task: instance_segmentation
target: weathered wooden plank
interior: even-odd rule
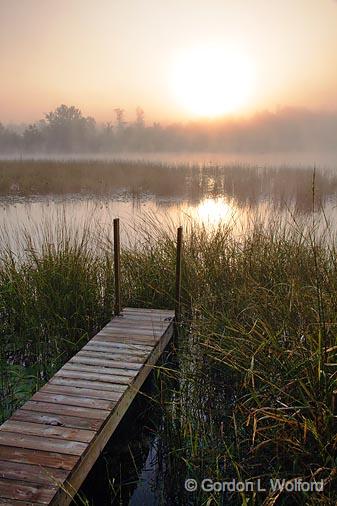
[[[148,328],[148,327],[160,329],[164,332],[171,321],[166,321],[166,319],[160,319],[154,320],[143,315],[139,316],[135,315],[129,315],[131,316],[124,317],[122,322],[117,322],[117,326],[122,325],[133,327],[144,327]],[[112,322],[109,322],[109,327],[113,327]]]
[[[137,329],[132,328],[132,325],[128,324],[123,325],[112,325],[109,327],[105,327],[97,334],[123,334],[127,336],[133,337],[135,335],[144,336],[142,335],[148,336],[146,335],[155,336],[161,336],[165,329],[165,327],[155,327],[151,326],[145,327],[137,325]]]
[[[27,411],[34,411],[64,415],[68,415],[70,416],[95,419],[99,420],[103,420],[109,415],[109,411],[107,410],[88,408],[73,406],[69,406],[61,404],[43,402],[29,401],[21,408]]]
[[[175,313],[171,310],[163,309],[145,308],[125,307],[122,312],[122,314],[126,314],[131,313],[141,314],[143,313],[147,315],[149,315],[150,314],[153,318],[157,316],[159,316],[159,317],[168,315],[173,317]]]
[[[57,385],[62,385],[74,387],[86,388],[94,390],[98,390],[111,392],[122,393],[127,389],[127,385],[118,384],[114,383],[109,383],[92,379],[88,380],[88,379],[85,380],[77,378],[53,377],[48,384]]]
[[[64,439],[68,440],[88,443],[92,440],[95,434],[95,431],[54,426],[50,426],[40,423],[36,423],[21,421],[10,419],[1,426],[1,430],[20,433],[23,434],[34,435],[43,437]]]
[[[108,383],[123,384],[127,385],[131,383],[131,378],[123,376],[112,375],[106,374],[98,374],[87,372],[76,371],[64,369],[63,368],[57,373],[56,373],[55,377],[61,377],[77,379],[89,380],[98,381],[104,383]]]
[[[99,346],[103,348],[109,348],[110,352],[117,353],[125,353],[125,352],[134,354],[138,354],[142,356],[151,352],[153,347],[152,345],[146,344],[138,344],[131,342],[130,343],[118,342],[117,339],[114,343],[106,344],[107,345],[102,344],[98,344],[93,341],[94,338],[84,346],[83,350],[86,349]]]
[[[23,501],[12,499],[10,499],[0,498],[0,506],[33,506],[42,504],[40,503],[35,502],[33,504],[31,501],[27,502],[28,501]]]
[[[111,321],[120,320],[128,320],[132,318],[143,318],[149,321],[155,321],[153,322],[162,321],[167,321],[169,322],[168,318],[173,318],[172,313],[167,313],[161,314],[157,313],[142,313],[133,311],[123,310],[122,314],[118,317],[114,317]]]
[[[123,315],[122,321],[131,322],[143,323],[147,324],[151,323],[156,325],[157,324],[164,324],[168,325],[172,321],[172,317],[169,315],[165,315],[156,317],[150,316],[152,315],[144,314],[128,313]]]
[[[58,484],[55,482],[64,482],[69,474],[69,471],[55,468],[44,467],[37,465],[27,464],[20,462],[15,462],[0,460],[0,478],[22,481],[34,482],[36,484]]]
[[[146,344],[153,346],[157,344],[158,340],[154,338],[151,336],[146,337],[135,336],[131,337],[115,336],[105,336],[97,334],[92,340],[94,342],[122,342],[126,344],[130,343],[131,341],[139,343]]]
[[[0,479],[0,496],[4,498],[11,499],[26,501],[31,501],[35,504],[49,504],[58,489],[54,486],[49,486],[17,481],[13,482],[13,480]]]
[[[141,326],[163,328],[167,328],[168,322],[164,320],[166,319],[160,318],[154,320],[150,317],[142,316],[136,316],[133,315],[129,316],[125,316],[121,318],[110,320],[112,321],[108,323],[102,328],[107,328],[112,327],[115,325],[127,325],[135,327],[139,325]]]
[[[94,341],[89,346],[82,349],[80,352],[84,354],[89,353],[105,353],[107,358],[108,359],[119,360],[123,361],[126,360],[131,362],[135,362],[142,363],[148,356],[151,350],[142,352],[138,351],[128,350],[128,351],[120,349],[118,347],[117,351],[114,346],[115,342]]]
[[[32,411],[21,409],[12,414],[11,420],[24,421],[35,423],[45,424],[49,426],[57,426],[62,427],[75,428],[95,431],[99,429],[103,422],[103,420],[92,419],[80,417],[68,416],[64,416],[63,414],[59,414],[53,413],[47,414],[44,412]]]
[[[114,360],[109,360],[102,358],[98,358],[90,356],[84,355],[81,353],[79,353],[71,359],[68,363],[77,363],[98,366],[105,367],[109,368],[110,367],[119,369],[139,370],[142,365],[141,363],[127,362],[120,361]],[[101,357],[105,356],[101,353]]]
[[[97,358],[101,360],[114,360],[118,363],[127,361],[127,363],[133,364],[136,366],[141,366],[144,361],[147,357],[149,353],[143,353],[143,355],[138,355],[124,351],[120,352],[123,354],[109,352],[107,348],[103,348],[95,345],[91,348],[84,349],[72,358],[80,358],[84,357],[93,358]]]
[[[142,322],[158,324],[165,323],[169,324],[171,319],[172,318],[170,314],[162,315],[155,315],[147,313],[138,313],[138,314],[134,312],[124,312],[122,316],[116,322],[121,321],[133,321],[137,318],[137,322]],[[113,319],[112,322],[113,322],[117,320]]]
[[[138,364],[142,364],[147,358],[149,354],[148,352],[143,353],[135,352],[119,352],[115,353],[114,351],[109,349],[109,346],[115,343],[111,342],[98,341],[94,342],[90,348],[83,349],[80,354],[75,355],[81,357],[88,356],[92,354],[96,354],[95,357],[97,358],[116,361],[127,362]]]
[[[106,400],[92,399],[85,397],[77,397],[52,393],[47,390],[43,392],[38,392],[32,397],[32,401],[40,401],[44,402],[61,404],[66,405],[92,408],[98,409],[111,410],[116,402]]]
[[[45,391],[52,392],[58,394],[67,394],[71,396],[76,396],[93,399],[103,399],[117,402],[121,396],[121,392],[96,390],[85,388],[76,387],[64,385],[56,385],[48,383],[39,391],[43,392]]]
[[[106,328],[97,333],[97,335],[108,335],[106,336],[115,335],[119,335],[122,337],[131,337],[138,336],[147,338],[148,337],[153,339],[162,335],[162,330],[148,329],[138,329],[140,328],[135,329],[131,327],[120,328],[118,327],[112,327],[110,328]]]
[[[10,446],[0,445],[0,459],[6,461],[30,464],[55,468],[69,471],[73,469],[79,458],[78,456],[45,451],[12,447]]]
[[[114,367],[110,366],[99,366],[91,364],[85,364],[73,362],[69,362],[61,369],[65,370],[80,371],[90,372],[105,375],[109,375],[109,376],[113,375],[124,376],[130,378],[136,375],[138,371],[133,369],[127,369],[119,368],[115,366]]]
[[[143,337],[160,338],[163,332],[162,328],[157,330],[152,328],[145,329],[133,329],[130,327],[113,327],[109,328],[106,328],[96,334],[99,335],[114,335],[124,337],[131,337],[136,336]]]
[[[77,442],[52,438],[34,436],[13,432],[9,432],[1,430],[0,433],[0,444],[17,448],[24,448],[37,450],[52,451],[72,455],[82,455],[88,445],[87,443]]]
[[[110,329],[128,330],[135,331],[135,322],[124,320],[123,322],[111,323],[105,326],[100,332],[105,331],[112,330]],[[166,325],[163,321],[163,323],[154,324],[151,322],[143,324],[138,321],[136,331],[140,330],[145,331],[152,332],[150,331],[158,332],[162,333],[165,329]]]
[[[142,324],[142,323],[149,324],[159,325],[164,324],[168,325],[172,322],[173,318],[170,314],[164,315],[153,315],[146,313],[138,314],[133,312],[129,312],[123,314],[120,320],[122,322],[136,322]],[[113,321],[108,323],[108,324],[113,322],[115,320],[111,320]]]

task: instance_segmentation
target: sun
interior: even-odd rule
[[[226,51],[216,48],[194,48],[181,53],[175,62],[173,70],[173,88],[177,99],[182,106],[195,116],[214,117],[241,111],[249,103],[253,89],[253,76],[252,65],[248,58],[234,50]]]

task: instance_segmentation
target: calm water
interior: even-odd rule
[[[335,228],[336,223],[337,185],[337,160],[332,156],[320,158],[316,155],[295,155],[268,155],[252,157],[250,164],[247,156],[223,159],[218,155],[201,155],[205,158],[167,157],[157,158],[153,155],[150,160],[126,161],[111,161],[99,166],[93,161],[88,161],[88,167],[77,166],[75,171],[69,161],[66,168],[54,160],[52,169],[40,161],[20,162],[15,169],[10,165],[0,168],[0,227],[8,230],[6,241],[13,241],[13,250],[18,248],[16,231],[25,230],[37,238],[45,224],[54,225],[61,218],[76,228],[88,225],[94,230],[110,230],[113,218],[120,217],[127,232],[123,237],[135,240],[141,221],[144,227],[149,215],[156,218],[163,227],[173,227],[191,219],[210,227],[215,226],[221,222],[234,224],[234,229],[240,233],[252,218],[270,219],[276,214],[285,220],[292,220],[292,212],[300,220],[312,219],[312,210],[322,209]],[[314,199],[312,190],[314,166],[316,165]]]

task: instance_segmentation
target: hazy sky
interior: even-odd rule
[[[0,122],[34,121],[61,103],[79,106],[85,115],[94,115],[98,120],[113,119],[113,108],[118,106],[126,109],[128,118],[132,118],[137,105],[143,106],[148,120],[170,121],[194,118],[201,114],[217,115],[223,112],[245,115],[261,109],[274,109],[279,106],[304,106],[310,108],[337,109],[337,2],[332,0],[50,0],[0,0]]]

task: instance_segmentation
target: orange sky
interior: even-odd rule
[[[229,102],[236,104],[231,114],[246,115],[262,109],[274,109],[279,106],[298,106],[319,109],[337,109],[337,1],[331,0],[157,0],[0,0],[0,122],[34,121],[61,103],[79,106],[85,115],[93,115],[98,121],[113,119],[113,108],[117,106],[125,108],[129,119],[134,118],[134,110],[139,104],[145,111],[147,120],[175,121],[196,118],[201,110],[208,111],[207,107],[197,107],[205,98],[200,93],[211,95],[221,72],[221,86],[225,87]],[[240,83],[234,79],[228,90],[229,75],[233,74],[233,63],[227,65],[228,57],[249,68],[248,74],[241,73],[241,80],[246,83],[245,98],[231,96]],[[202,58],[203,48],[213,48],[216,56],[211,66]],[[199,62],[197,69],[189,66],[189,58]],[[211,107],[216,108],[217,100],[216,94]],[[214,93],[222,93],[218,88]]]

